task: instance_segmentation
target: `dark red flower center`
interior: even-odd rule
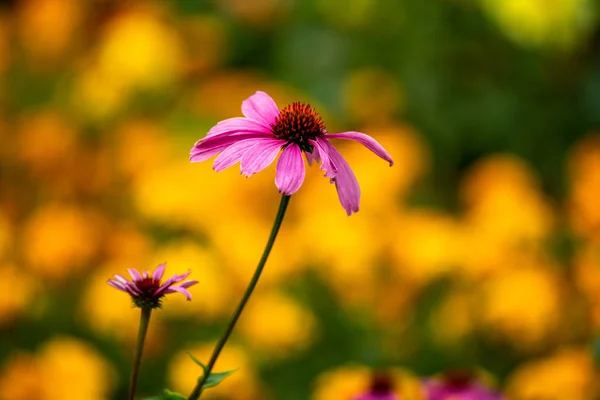
[[[393,382],[392,378],[388,373],[375,373],[372,378],[371,383],[370,389],[371,393],[376,394],[388,394],[392,392],[393,388]]]
[[[136,287],[142,294],[137,296],[132,296],[134,302],[138,307],[143,308],[155,308],[160,307],[161,303],[161,299],[164,295],[155,296],[154,294],[157,289],[161,286],[161,282],[150,277],[147,277],[135,282]]]
[[[273,133],[276,138],[286,140],[287,144],[294,143],[298,145],[303,151],[312,153],[313,149],[313,145],[308,142],[323,135],[325,131],[325,125],[322,119],[316,111],[310,105],[297,102],[283,108],[272,127]]]
[[[466,370],[452,370],[444,373],[443,379],[447,386],[451,388],[459,389],[468,387],[474,380],[474,375],[472,371]]]

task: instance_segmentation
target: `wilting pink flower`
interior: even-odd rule
[[[455,373],[450,373],[441,378],[434,378],[428,379],[423,382],[423,388],[425,399],[430,400],[504,400],[504,397],[499,393],[489,388],[476,379],[471,373],[457,372]]]
[[[353,398],[352,400],[401,400],[393,391],[393,385],[392,378],[389,374],[385,373],[375,373],[371,379],[371,383],[370,387],[368,391],[358,396]]]
[[[192,297],[187,288],[199,282],[195,280],[183,280],[190,275],[191,270],[186,273],[179,275],[175,275],[169,278],[164,283],[160,281],[164,275],[166,264],[163,263],[158,266],[151,276],[147,270],[142,273],[132,268],[127,269],[133,281],[130,281],[121,275],[115,273],[114,277],[106,282],[112,287],[127,293],[131,296],[135,305],[141,308],[156,308],[161,306],[161,299],[167,294],[178,292],[182,294],[190,301]],[[181,285],[173,286],[181,281]]]
[[[279,110],[273,99],[266,93],[259,91],[242,102],[242,112],[245,117],[231,118],[220,122],[210,130],[206,136],[198,141],[192,149],[190,158],[191,162],[200,162],[219,154],[212,165],[216,171],[220,171],[240,162],[241,173],[246,176],[252,175],[270,166],[281,150],[281,155],[277,164],[275,183],[280,192],[285,195],[291,195],[299,189],[305,179],[305,167],[303,153],[309,164],[314,161],[320,162],[325,174],[336,187],[341,204],[349,215],[359,210],[360,190],[358,182],[349,165],[335,147],[331,144],[330,139],[341,139],[354,140],[362,144],[381,158],[393,165],[392,158],[379,143],[364,133],[353,131],[329,134],[319,114],[309,105],[298,102]]]

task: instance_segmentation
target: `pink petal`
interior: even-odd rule
[[[126,283],[129,281],[126,278],[121,275],[117,274],[114,275],[115,280],[116,280],[122,283]]]
[[[173,292],[178,292],[182,294],[186,297],[188,301],[191,301],[192,299],[191,293],[184,288],[183,288],[179,286],[174,286],[176,287],[171,287],[166,290],[165,293],[166,294],[175,293]]]
[[[343,207],[349,215],[359,210],[360,196],[360,188],[357,180],[352,170],[347,162],[334,146],[327,142],[328,148],[328,154],[332,162],[337,166],[338,170],[335,177],[331,178],[331,182],[335,183],[339,199]]]
[[[261,133],[267,133],[271,132],[270,126],[251,119],[240,117],[236,117],[221,121],[209,130],[205,137],[205,138],[230,135],[244,132]]]
[[[242,159],[248,150],[250,148],[264,140],[271,140],[265,138],[263,139],[247,139],[239,141],[231,145],[224,150],[215,160],[213,165],[213,169],[218,172],[219,172],[233,165]]]
[[[242,113],[249,119],[259,122],[269,128],[274,123],[279,115],[279,110],[274,100],[267,94],[261,91],[257,91],[254,95],[243,101],[242,106]]]
[[[166,292],[171,286],[172,285],[181,281],[188,277],[191,273],[191,270],[188,270],[188,272],[180,275],[175,275],[166,280],[154,293],[155,297]]]
[[[236,135],[226,136],[218,136],[202,139],[196,143],[196,145],[191,149],[190,154],[190,162],[200,162],[210,158],[219,153],[231,145],[242,140],[256,138],[271,138],[273,135],[262,133],[241,133]]]
[[[342,139],[353,140],[358,142],[362,144],[381,158],[389,162],[390,166],[394,165],[391,156],[387,152],[376,140],[365,134],[360,132],[348,131],[350,132],[346,132],[334,134],[328,134],[327,139],[333,138]]]
[[[268,167],[275,159],[281,148],[286,142],[285,140],[275,139],[260,141],[262,142],[256,144],[246,152],[241,161],[241,173],[248,177]]]
[[[196,280],[188,280],[190,281],[185,281],[178,286],[179,287],[184,288],[188,288],[198,283],[198,281]]]
[[[320,160],[319,153],[317,149],[314,149],[312,153],[303,152],[309,165],[312,165],[313,162],[320,162]]]
[[[334,178],[338,171],[337,168],[329,156],[329,144],[326,140],[318,137],[315,141],[309,141],[314,147],[314,153],[318,153],[318,157],[321,161],[320,169],[325,171],[325,176],[329,178]]]
[[[305,170],[304,161],[302,157],[302,152],[300,148],[297,144],[292,143],[284,149],[279,159],[277,166],[275,183],[279,190],[279,192],[285,195],[291,195],[297,191],[303,183],[305,176]]]
[[[111,279],[110,278],[107,282],[107,284],[116,289],[126,292],[128,292],[125,285],[118,281]]]
[[[126,289],[128,293],[134,296],[138,296],[142,295],[142,293],[140,289],[139,290],[135,283],[131,282],[128,282],[126,286]]]
[[[165,263],[161,263],[154,272],[152,277],[154,281],[159,281],[161,280],[163,276],[165,271],[166,265]]]
[[[132,268],[128,268],[127,270],[130,275],[134,281],[138,281],[142,280],[142,277],[138,271]]]

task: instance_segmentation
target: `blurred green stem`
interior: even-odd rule
[[[265,264],[268,258],[280,228],[291,196],[283,195],[280,202],[279,209],[274,222],[271,233],[261,258],[248,286],[224,333],[218,342],[212,354],[203,376],[198,383],[188,398],[188,400],[197,400],[203,392],[203,386],[210,375],[219,355],[226,343],[234,328],[236,323],[252,293],[259,279]]]
[[[145,341],[151,315],[151,308],[141,308],[141,313],[140,322],[135,352],[133,368],[131,376],[129,391],[129,400],[134,400],[140,365]]]

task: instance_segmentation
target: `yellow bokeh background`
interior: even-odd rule
[[[572,61],[593,53],[593,31],[599,29],[593,3],[587,0],[507,0],[447,1],[421,7],[416,0],[401,6],[392,0],[310,1],[291,0],[145,1],[12,0],[0,12],[0,400],[125,399],[139,315],[127,295],[108,286],[106,280],[131,268],[149,270],[166,261],[168,274],[191,272],[193,302],[175,293],[153,315],[141,374],[140,397],[155,395],[165,387],[188,394],[202,371],[187,354],[206,361],[254,270],[270,231],[278,203],[274,165],[247,179],[235,167],[216,174],[209,161],[192,165],[188,159],[190,147],[221,119],[241,116],[240,103],[259,89],[268,92],[281,107],[299,100],[313,104],[323,117],[330,132],[363,131],[379,141],[396,161],[392,168],[358,143],[338,140],[334,143],[354,170],[362,190],[360,212],[348,218],[333,187],[314,164],[292,201],[262,278],[216,368],[237,371],[205,398],[249,400],[280,399],[349,400],[367,390],[374,373],[383,369],[392,376],[402,400],[423,400],[418,377],[461,368],[482,369],[509,400],[589,400],[600,398],[597,340],[600,329],[600,133],[597,119],[575,124],[577,137],[566,140],[547,163],[527,155],[519,140],[479,138],[478,125],[469,118],[486,110],[457,110],[468,135],[454,142],[442,90],[433,86],[433,77],[459,69],[473,92],[492,90],[477,68],[506,68],[498,80],[522,70],[538,100],[524,105],[513,99],[506,104],[510,115],[519,103],[528,112],[546,99],[534,89],[545,84],[568,100],[562,93],[585,68]],[[444,39],[427,21],[469,37],[464,42],[440,43],[445,53],[465,48],[470,56],[485,51],[476,29],[497,46],[498,61],[442,63],[426,44]],[[458,14],[479,21],[463,31],[451,25]],[[539,129],[526,138],[543,151],[546,132]],[[448,84],[454,103],[465,94]],[[534,68],[527,62],[533,53],[544,60]],[[598,96],[586,98],[597,117]],[[594,71],[582,92],[594,91]],[[495,101],[507,93],[499,91],[489,96]],[[506,138],[521,135],[505,128]],[[484,148],[470,155],[471,146]],[[560,172],[549,180],[548,170]]]

